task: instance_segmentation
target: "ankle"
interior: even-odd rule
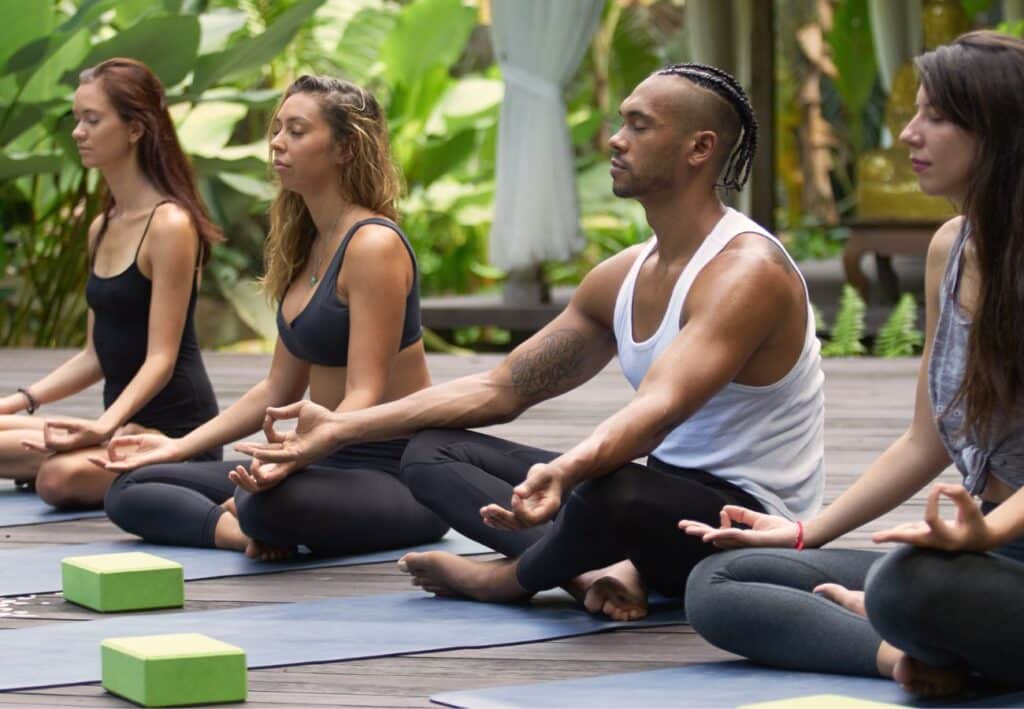
[[[215,528],[214,537],[214,543],[217,548],[241,551],[245,550],[250,540],[242,531],[236,517],[228,512],[220,515]]]
[[[882,677],[892,678],[894,670],[898,662],[904,657],[905,653],[884,641],[882,641],[879,646],[876,656],[876,666],[879,673]]]

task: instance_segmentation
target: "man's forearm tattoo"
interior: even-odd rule
[[[566,383],[579,378],[581,368],[584,362],[585,338],[574,330],[559,330],[544,337],[536,347],[517,356],[510,362],[511,376],[514,390],[521,396],[531,397],[551,395],[565,389]]]

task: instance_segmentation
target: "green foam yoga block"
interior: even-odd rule
[[[183,567],[179,564],[148,553],[131,552],[87,556],[69,557],[62,560],[62,579],[63,593],[66,600],[103,612],[179,607],[184,603]]]
[[[102,686],[108,691],[147,707],[172,706],[244,701],[247,694],[246,656],[242,649],[198,633],[110,638],[101,643]]]

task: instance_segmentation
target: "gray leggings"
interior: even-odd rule
[[[851,550],[819,550],[745,549],[710,556],[691,573],[686,593],[686,612],[693,627],[712,644],[760,663],[797,670],[877,676],[876,655],[882,639],[913,657],[934,666],[965,665],[994,683],[1010,687],[1024,686],[1022,639],[1024,635],[1024,563],[1002,555],[942,552],[906,546],[887,553]],[[868,618],[861,617],[811,592],[814,587],[827,581],[864,591]]]

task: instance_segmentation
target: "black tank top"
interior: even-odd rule
[[[279,303],[277,318],[279,336],[291,354],[300,359],[316,365],[346,367],[350,332],[350,316],[348,307],[337,298],[336,284],[347,245],[355,232],[365,224],[376,224],[388,227],[398,234],[409,253],[413,267],[413,284],[406,298],[405,315],[399,351],[422,339],[418,268],[414,252],[406,236],[396,224],[381,218],[369,218],[355,223],[345,235],[308,304],[289,324],[285,320]]]
[[[152,283],[138,269],[138,255],[156,209],[170,200],[155,205],[148,219],[131,265],[119,274],[106,278],[95,274],[90,260],[90,272],[86,287],[86,300],[94,315],[93,343],[104,377],[104,406],[109,407],[134,377],[146,358]],[[197,282],[194,274],[186,318],[172,376],[164,388],[131,417],[131,421],[175,437],[182,436],[218,414],[217,402],[203,363],[195,332],[194,313],[197,295]],[[106,216],[92,253],[97,253],[107,226]]]

